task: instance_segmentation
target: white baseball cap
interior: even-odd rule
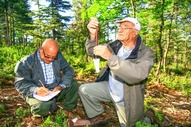
[[[136,18],[128,17],[125,18],[121,20],[116,21],[116,23],[119,23],[127,21],[133,23],[135,25],[135,29],[139,31],[141,30],[141,26],[139,22]]]

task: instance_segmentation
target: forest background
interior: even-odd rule
[[[88,35],[87,24],[91,17],[97,17],[100,23],[99,32],[99,43],[101,44],[110,42],[116,38],[117,27],[115,23],[116,20],[129,16],[138,18],[141,24],[141,28],[140,35],[142,36],[143,42],[153,50],[155,55],[155,63],[149,76],[147,84],[148,89],[152,88],[155,90],[161,88],[163,92],[176,94],[180,100],[177,104],[187,106],[184,113],[181,112],[185,119],[183,121],[169,118],[172,125],[176,123],[186,126],[191,123],[191,98],[190,100],[191,92],[191,26],[191,0],[185,0],[118,0],[73,0],[70,2],[63,0],[46,0],[46,6],[42,4],[40,0],[0,0],[0,89],[3,89],[0,93],[7,88],[14,87],[13,83],[14,79],[14,69],[16,62],[20,60],[23,57],[35,51],[42,43],[47,38],[55,38],[59,43],[60,49],[65,57],[74,69],[76,73],[76,79],[85,82],[94,80],[96,76],[92,59],[87,56],[84,45]],[[151,108],[158,112],[157,117],[162,121],[161,115],[163,117],[170,112],[176,113],[175,109],[176,105],[171,104],[169,110],[164,110],[159,106],[153,104],[160,100],[156,100],[160,98],[161,103],[164,103],[163,96],[147,96],[145,104],[147,108]],[[7,121],[15,118],[3,117],[8,106],[4,103],[7,98],[1,96],[0,105],[0,119],[4,124],[13,125]],[[28,114],[23,111],[24,109],[17,106],[14,112],[15,115],[19,114],[24,116]],[[31,1],[36,4],[37,10],[31,10]],[[101,60],[101,68],[107,63],[103,60]],[[72,15],[67,16],[68,10],[72,10]],[[183,97],[182,101],[179,97]],[[157,92],[154,90],[153,94]],[[12,122],[15,124],[20,124],[18,123]]]

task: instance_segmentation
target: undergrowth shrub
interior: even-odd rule
[[[1,47],[0,50],[0,77],[7,78],[12,78],[14,75],[14,68],[17,62],[18,61],[23,57],[33,52],[34,50],[35,52],[35,48],[31,45],[27,44],[29,45],[16,45],[8,47]]]

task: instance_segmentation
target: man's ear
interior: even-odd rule
[[[42,50],[44,49],[40,48],[39,49],[40,54],[44,51]]]
[[[137,34],[135,30],[131,30],[133,31],[130,31],[130,34],[131,38],[135,38]]]
[[[136,30],[131,31],[134,33],[132,33],[134,38],[138,35],[138,31]]]
[[[39,54],[41,59],[44,59],[43,51],[42,46],[39,50]]]

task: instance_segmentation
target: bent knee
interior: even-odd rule
[[[78,92],[80,95],[83,94],[87,94],[88,89],[87,91],[87,85],[80,85]]]
[[[54,101],[50,101],[48,102],[42,102],[36,105],[34,105],[31,107],[31,111],[33,115],[37,115],[44,116],[49,115],[47,114],[51,113],[55,111],[57,107],[56,108],[56,103]]]

